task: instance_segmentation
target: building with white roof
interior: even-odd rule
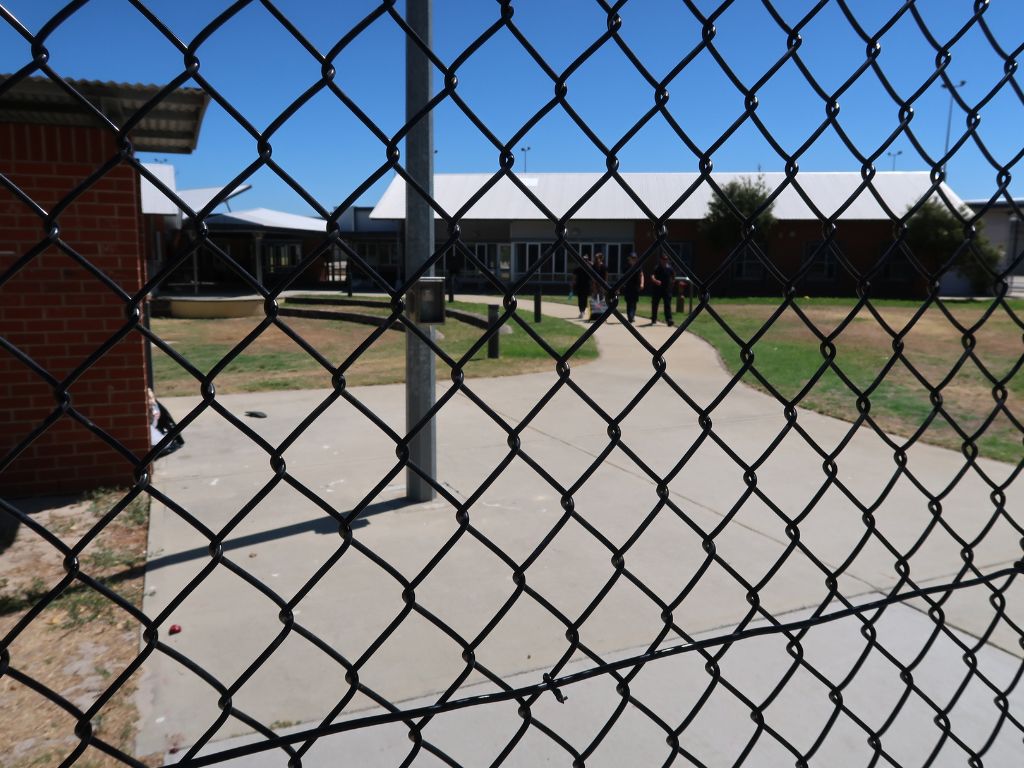
[[[537,173],[516,176],[522,187],[503,176],[476,199],[493,178],[491,174],[435,174],[433,196],[446,214],[459,220],[465,246],[502,279],[513,280],[527,271],[556,240],[557,221],[569,214],[569,242],[583,257],[603,252],[611,275],[621,272],[630,251],[652,256],[657,247],[652,220],[666,220],[668,243],[677,260],[702,281],[715,275],[713,292],[726,295],[778,293],[780,287],[753,254],[742,254],[722,270],[727,253],[712,247],[700,230],[715,191],[698,173],[621,173],[624,186],[609,178],[590,195],[605,175],[600,173]],[[777,223],[765,248],[774,265],[785,274],[796,274],[809,260],[814,262],[801,286],[806,292],[821,295],[853,294],[858,281],[843,268],[841,254],[862,273],[882,261],[882,268],[873,276],[872,292],[881,295],[914,295],[924,290],[924,281],[898,249],[887,255],[893,242],[893,218],[903,216],[911,206],[936,195],[928,172],[879,172],[867,183],[858,172],[799,172],[794,185],[781,173],[714,173],[714,181],[722,187],[731,181],[761,179],[770,190],[782,189],[771,208]],[[371,219],[403,222],[405,214],[405,182],[396,176],[372,211]],[[561,249],[538,272],[543,283],[565,286],[576,263]],[[462,283],[479,279],[466,256],[455,251],[446,257],[445,270],[459,271]],[[822,248],[823,221],[831,219],[837,224],[834,248]],[[963,208],[963,201],[944,183],[939,190],[951,206]],[[446,226],[436,227],[439,243],[447,236]]]
[[[231,201],[252,187],[248,183],[234,187],[214,209],[222,212],[208,214],[204,219],[213,244],[257,280],[271,285],[285,276],[309,254],[320,248],[322,255],[299,276],[296,286],[311,287],[329,285],[336,288],[348,278],[347,258],[340,247],[321,248],[328,238],[326,221],[316,217],[264,208],[231,211]],[[246,280],[212,248],[191,249],[192,228],[185,226],[186,214],[170,196],[143,175],[140,184],[145,237],[150,274],[156,273],[169,257],[187,248],[195,252],[161,284],[161,291],[197,293],[206,289],[216,292],[252,290]],[[368,207],[353,207],[340,216],[339,225],[348,246],[373,264],[392,281],[397,277],[400,247],[395,222],[370,220]],[[145,168],[170,192],[198,214],[223,192],[223,187],[177,189],[175,167],[167,163],[144,163]]]
[[[990,243],[1002,252],[1003,257],[999,267],[1005,269],[1012,266],[1010,278],[1010,294],[1016,297],[1024,296],[1024,260],[1017,260],[1024,248],[1024,225],[1018,212],[1024,212],[1024,199],[1020,198],[1014,199],[1011,206],[1011,202],[1003,197],[994,201],[986,200],[967,200],[966,205],[979,216],[983,226],[983,233]],[[951,288],[959,287],[951,284]]]

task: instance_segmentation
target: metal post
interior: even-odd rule
[[[406,333],[406,429],[410,432],[435,404],[435,362],[433,352],[414,333]],[[407,187],[406,201],[405,254],[404,261],[406,278],[428,261],[434,250],[434,214],[428,203]],[[433,115],[429,113],[416,121],[410,129],[405,142],[405,168],[410,177],[429,193],[433,191]],[[409,36],[406,42],[406,118],[412,121],[430,100],[432,65],[426,55]],[[409,461],[432,478],[437,475],[436,452],[436,421],[432,418],[411,439],[409,445]],[[407,0],[405,21],[428,48],[432,43],[432,0]],[[411,469],[406,470],[406,496],[411,501],[420,502],[432,500],[436,494],[432,486]],[[434,334],[431,326],[421,326],[421,330],[433,340]]]
[[[488,340],[488,359],[498,359],[500,356],[500,329],[496,329]],[[491,303],[488,307],[488,323],[489,327],[494,328],[498,323],[498,306]]]
[[[146,337],[144,346],[145,356],[147,387],[155,391],[155,382],[154,367],[151,341]],[[143,301],[142,305],[143,309],[143,325],[147,330],[151,328],[151,297],[147,296]]]
[[[255,277],[258,284],[263,284],[262,234],[255,234],[253,242],[254,263]]]
[[[1019,217],[1015,214],[1011,214],[1009,220],[1012,225],[1012,241],[1009,264],[1013,265],[1014,275],[1022,266],[1018,264],[1013,264],[1018,255],[1018,230],[1020,222]]]
[[[541,323],[542,319],[541,307],[542,299],[542,288],[538,285],[535,290],[534,301],[534,323]]]
[[[959,83],[953,84],[951,88],[944,81],[941,85],[942,88],[949,90],[949,101],[947,121],[947,126],[944,150],[944,157],[948,152],[951,134],[951,125],[953,109],[954,97],[953,91],[965,85],[967,81],[962,79]],[[944,174],[946,170],[946,162],[944,162],[942,168]]]

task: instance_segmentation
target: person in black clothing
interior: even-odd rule
[[[651,273],[652,293],[652,326],[657,324],[659,300],[663,302],[665,318],[668,326],[673,326],[671,304],[672,294],[675,282],[675,272],[669,261],[668,254],[662,252],[658,264]]]
[[[607,282],[608,272],[603,253],[598,252],[595,256],[593,268],[602,281]],[[603,300],[605,294],[603,284],[599,281],[594,281],[593,296],[598,299]]]
[[[592,280],[590,274],[582,264],[574,270],[572,280],[572,290],[576,293],[579,310],[579,314],[578,319],[583,320],[591,293]],[[584,260],[588,266],[590,261],[589,257],[584,257]]]
[[[644,275],[642,270],[638,270],[626,283],[623,289],[623,295],[626,301],[628,323],[634,323],[637,308],[638,300],[643,291],[645,286]],[[627,263],[627,271],[634,269],[637,263],[637,256],[635,252],[629,255]]]

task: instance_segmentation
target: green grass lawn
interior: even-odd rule
[[[280,329],[270,326],[215,378],[218,393],[293,389],[332,387],[331,374]],[[258,324],[259,317],[206,320],[154,318],[151,328],[203,373],[209,372],[238,342]],[[554,360],[520,327],[510,320],[511,333],[500,334],[500,359],[488,360],[486,343],[465,365],[467,377],[496,376],[553,370]],[[287,317],[282,320],[335,366],[344,363],[375,330],[373,326],[341,321]],[[346,368],[346,381],[352,385],[392,383],[404,381],[405,339],[402,333],[387,330]],[[157,394],[162,397],[198,393],[199,383],[170,357],[154,347],[154,368]],[[455,360],[461,359],[486,331],[451,319],[439,327],[438,345]],[[539,325],[532,322],[532,314],[522,310],[518,313],[560,355],[579,339],[580,329],[568,321],[545,317]],[[308,308],[337,310],[376,315],[391,314],[386,305],[379,308],[302,305]],[[592,339],[573,354],[572,361],[581,362],[595,358],[598,352]],[[486,303],[456,303],[451,306],[486,316]],[[438,357],[438,378],[449,377],[452,370]]]
[[[869,390],[870,414],[884,430],[907,437],[920,429],[933,414],[928,387],[911,372],[911,365],[934,387],[949,377],[942,390],[943,404],[951,419],[970,435],[982,429],[977,442],[982,456],[1015,463],[1024,458],[1021,432],[1002,412],[986,425],[996,406],[991,383],[976,364],[969,360],[954,375],[949,375],[963,353],[960,331],[936,308],[930,308],[903,337],[905,361],[898,361],[876,385],[876,380],[892,356],[892,339],[869,312],[862,308],[835,339],[836,365],[860,390]],[[786,399],[796,398],[820,369],[824,361],[819,340],[793,310],[787,310],[753,343],[754,367]],[[977,358],[996,377],[1008,376],[1024,355],[1020,328],[1006,312],[999,310],[975,333]],[[855,394],[832,368],[827,369],[800,401],[800,406],[850,421],[858,417]],[[739,338],[748,341],[756,337],[778,306],[778,300],[721,300],[710,305]],[[734,372],[741,370],[741,347],[709,313],[700,313],[689,329],[715,346],[727,367]],[[797,302],[808,318],[824,335],[830,334],[852,313],[855,301],[842,299],[803,299]],[[899,333],[909,322],[921,303],[912,301],[876,301],[881,318]],[[963,440],[941,414],[932,421],[921,436],[925,441],[960,450]],[[1007,381],[1007,405],[1012,414],[1024,416],[1024,373],[1016,373]],[[989,304],[985,302],[950,302],[951,314],[966,326],[977,322]],[[742,381],[763,391],[768,388],[748,370]]]

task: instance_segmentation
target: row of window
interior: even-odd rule
[[[571,242],[569,248],[559,247],[551,254],[550,244],[541,242],[519,242],[514,244],[504,243],[467,243],[466,248],[478,262],[500,277],[505,278],[515,275],[522,275],[540,263],[536,273],[542,277],[553,277],[564,278],[577,267],[576,256],[593,259],[599,254],[604,255],[605,265],[611,275],[619,275],[626,269],[628,257],[633,251],[633,243],[611,242],[602,243],[588,242]],[[479,272],[479,267],[458,248],[453,248],[445,256],[441,269],[463,273]],[[680,263],[692,264],[692,248],[690,243],[671,243],[671,248]]]
[[[581,257],[592,259],[603,253],[609,275],[620,275],[626,268],[628,256],[633,252],[633,244],[622,242],[571,242],[569,249],[561,247],[549,254],[550,245],[543,242],[518,242],[514,243],[468,243],[465,247],[477,261],[502,280],[521,275],[545,259],[536,273],[543,278],[565,278],[578,266],[573,252]],[[805,274],[806,281],[818,283],[835,281],[839,275],[841,245],[818,242],[805,243],[801,264],[810,265]],[[398,267],[400,259],[398,242],[391,240],[353,242],[352,247],[368,264],[385,267]],[[299,242],[271,242],[264,243],[264,267],[271,272],[285,271],[302,259],[302,248]],[[752,250],[741,254],[735,261],[734,275],[737,280],[758,281],[764,278],[765,268]],[[480,273],[477,264],[460,249],[452,248],[439,266],[441,272],[471,275]],[[910,277],[910,264],[898,254],[893,254],[886,262],[881,277],[888,280],[905,281]],[[673,242],[668,244],[675,264],[693,265],[693,247],[691,242]],[[339,252],[331,262],[343,259]]]
[[[801,267],[806,268],[803,279],[810,283],[824,283],[833,282],[839,277],[841,246],[833,242],[826,244],[822,241],[812,241],[805,245],[801,261]],[[734,274],[737,280],[761,281],[765,274],[765,267],[753,250],[746,250],[736,258]],[[898,252],[890,254],[883,265],[880,276],[882,280],[901,282],[909,280],[911,276],[911,266],[904,256]]]

